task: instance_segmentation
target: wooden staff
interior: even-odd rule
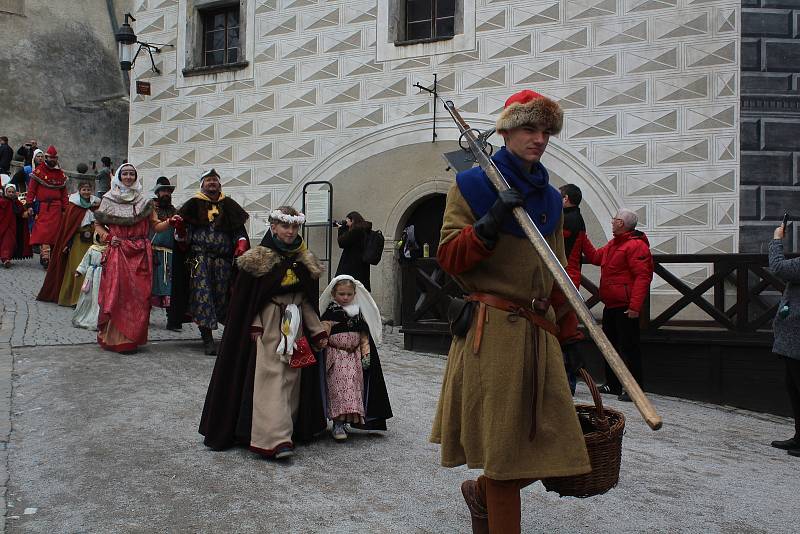
[[[554,277],[555,284],[559,287],[594,340],[599,349],[650,428],[656,431],[662,427],[662,420],[594,318],[580,293],[573,284],[563,266],[549,246],[525,209],[517,206],[513,211],[514,216],[547,268]],[[485,152],[478,139],[479,132],[468,125],[456,109],[452,101],[443,101],[445,108],[456,123],[477,162],[487,175],[489,179],[498,192],[510,189],[509,184]]]

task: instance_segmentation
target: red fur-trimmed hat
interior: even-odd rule
[[[56,148],[52,145],[50,145],[47,149],[45,153],[46,155],[53,156],[57,156],[58,154]]]
[[[496,122],[496,130],[501,131],[523,126],[531,126],[554,135],[560,133],[563,123],[563,111],[557,102],[532,90],[525,89],[514,94],[508,98],[502,111]]]

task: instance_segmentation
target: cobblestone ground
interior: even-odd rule
[[[72,327],[71,320],[73,308],[59,306],[53,303],[38,302],[35,298],[43,283],[45,272],[38,263],[38,255],[32,259],[14,262],[10,269],[0,269],[0,295],[8,321],[13,321],[13,328],[10,339],[0,341],[10,343],[12,347],[43,345],[67,345],[96,342],[96,332]],[[200,338],[196,326],[184,325],[183,332],[173,332],[165,329],[166,319],[164,310],[154,308],[152,312],[148,339],[155,340]]]
[[[426,442],[446,361],[441,358],[401,350],[400,335],[390,331],[380,351],[395,414],[385,435],[357,435],[341,445],[326,436],[298,449],[298,456],[285,463],[264,461],[242,448],[213,453],[204,447],[196,429],[214,359],[202,355],[197,342],[155,340],[133,356],[122,356],[100,350],[83,331],[71,332],[67,309],[41,304],[47,333],[40,333],[26,320],[0,324],[0,337],[20,340],[11,351],[0,346],[0,392],[11,399],[9,427],[0,417],[0,436],[8,461],[6,531],[14,533],[95,532],[225,532],[469,533],[469,519],[458,488],[461,481],[479,473],[462,468],[445,469],[438,466],[438,447]],[[800,461],[768,446],[769,440],[791,436],[792,427],[788,419],[658,396],[651,397],[665,424],[661,432],[650,432],[631,404],[618,404],[613,396],[605,396],[607,404],[627,414],[620,484],[607,494],[587,499],[560,498],[537,483],[523,492],[523,532],[540,533],[676,532],[721,533],[795,532]],[[32,264],[0,272],[5,309],[29,311],[33,306],[9,287],[16,275],[42,278]],[[587,390],[580,384],[577,402],[588,402]],[[13,396],[11,392],[11,355],[13,350]],[[42,345],[53,338],[58,346]]]

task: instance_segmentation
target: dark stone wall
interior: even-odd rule
[[[15,151],[26,140],[36,137],[41,148],[53,143],[58,148],[62,167],[71,171],[81,162],[99,161],[101,156],[108,155],[117,163],[127,156],[129,97],[119,66],[109,6],[107,0],[72,0],[68,2],[54,2],[46,0],[24,0],[18,13],[0,12],[0,72],[2,76],[0,107],[0,128]],[[131,1],[113,1],[111,5],[115,18],[120,17],[117,12],[130,8]]]
[[[786,209],[797,222],[791,229],[791,238],[794,249],[798,250],[800,218],[800,117],[800,88],[797,81],[800,76],[800,0],[742,0],[741,89],[741,157],[740,252],[762,252]]]

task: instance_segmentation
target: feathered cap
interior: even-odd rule
[[[516,93],[506,100],[504,108],[496,122],[496,130],[502,131],[524,126],[531,126],[554,135],[560,133],[563,123],[563,111],[557,102],[534,91],[525,89]]]

